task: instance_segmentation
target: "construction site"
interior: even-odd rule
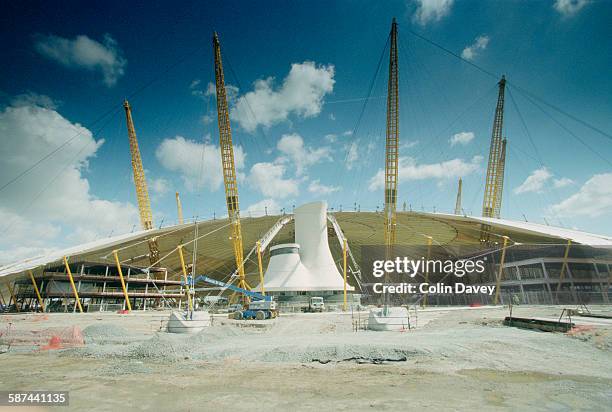
[[[502,206],[507,148],[513,144],[504,127],[505,94],[509,80],[502,76],[496,80],[496,98],[482,116],[493,119],[481,214],[466,214],[462,206],[462,179],[457,180],[455,213],[419,211],[398,201],[400,146],[400,66],[397,21],[393,19],[385,48],[386,75],[385,158],[377,160],[384,169],[384,207],[370,212],[357,206],[333,210],[320,198],[279,213],[252,217],[241,214],[229,102],[219,34],[212,37],[217,124],[227,216],[205,220],[185,220],[179,193],[175,194],[178,224],[156,226],[137,137],[138,113],[127,100],[122,102],[141,229],[0,266],[0,327],[1,387],[11,390],[70,390],[70,407],[76,410],[108,410],[119,407],[147,410],[253,409],[253,399],[263,399],[270,410],[408,409],[423,407],[458,410],[473,408],[525,410],[608,410],[612,404],[612,237],[577,230],[503,218]],[[409,277],[385,268],[381,276],[372,271],[376,261],[392,261],[406,257],[426,263]],[[482,270],[464,275],[426,264],[438,260],[451,263],[482,262]],[[388,286],[408,288],[415,284],[414,293],[396,293]]]

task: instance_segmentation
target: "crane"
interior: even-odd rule
[[[392,21],[390,51],[387,105],[385,168],[385,201],[384,205],[385,245],[389,248],[396,243],[396,215],[398,174],[399,123],[398,57],[397,40],[397,23],[395,17]]]
[[[220,148],[223,172],[226,201],[230,225],[231,237],[238,274],[238,286],[243,289],[251,289],[246,282],[245,275],[243,257],[243,247],[239,207],[238,189],[236,176],[234,154],[229,114],[222,62],[221,51],[219,40],[217,33],[215,32],[213,38],[213,43],[216,87],[216,95]],[[247,295],[243,295],[244,300],[248,299]]]
[[[125,109],[131,156],[131,161],[136,192],[141,225],[144,230],[150,230],[154,228],[152,213],[145,175],[135,130],[132,117],[130,105],[126,98],[123,105]],[[156,238],[155,237],[148,239],[149,254],[149,258],[151,265],[155,265],[159,260],[159,249]]]

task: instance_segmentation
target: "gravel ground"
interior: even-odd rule
[[[261,399],[270,410],[349,409],[405,409],[419,406],[452,411],[470,408],[526,410],[609,410],[612,402],[612,321],[583,322],[575,318],[578,328],[567,334],[539,332],[501,326],[508,308],[449,308],[419,311],[418,329],[402,332],[353,332],[351,315],[335,313],[286,315],[259,327],[240,327],[233,321],[215,317],[214,325],[195,335],[178,335],[161,332],[167,313],[100,314],[14,315],[0,317],[1,340],[7,338],[6,329],[22,339],[40,330],[77,326],[82,330],[85,345],[59,350],[41,350],[33,345],[9,346],[8,351],[1,354],[0,387],[15,389],[67,389],[71,391],[71,409],[109,410],[127,406],[148,410],[253,409],[255,399]],[[514,307],[514,316],[558,318],[561,307]],[[611,307],[597,308],[612,313]]]

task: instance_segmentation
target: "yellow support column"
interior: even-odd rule
[[[4,304],[3,305],[7,304],[3,294],[2,293],[0,289],[0,303]]]
[[[555,297],[558,305],[559,301],[559,300],[558,296],[561,289],[562,283],[565,277],[565,273],[567,269],[567,260],[569,255],[569,251],[572,243],[570,239],[568,239],[566,248],[564,254],[562,266],[558,283],[556,291],[556,295]]]
[[[63,259],[65,267],[66,268],[69,279],[76,301],[76,303],[79,309],[80,313],[83,313],[83,309],[80,300],[77,289],[75,285],[72,273],[69,266],[68,261],[66,256],[64,256]]]
[[[10,282],[7,282],[7,286],[9,290],[9,292],[13,302],[14,302],[15,306],[17,312],[20,312],[20,309],[17,303],[17,301],[16,297],[14,293],[14,289],[11,287]],[[9,307],[10,305],[10,300],[9,302]]]
[[[347,311],[347,241],[348,240],[344,239],[343,244],[343,271],[344,289],[343,294],[344,292],[343,299],[343,311]]]
[[[190,311],[193,311],[193,307],[191,297],[188,279],[187,271],[184,259],[183,251],[182,250],[183,246],[179,244],[178,248],[178,251],[183,274],[184,276],[186,290],[187,294],[188,302],[188,307]]]
[[[29,274],[30,278],[34,288],[39,303],[43,312],[45,311],[44,304],[44,303],[37,285],[33,274],[31,270],[30,269]]]
[[[429,265],[426,263],[429,261],[431,254],[431,249],[433,238],[430,236],[426,236],[427,240],[427,255],[425,269],[425,283],[428,284],[429,282]],[[422,303],[422,307],[426,307],[428,303],[428,293],[425,293],[423,299]]]
[[[502,253],[500,262],[499,267],[499,269],[496,281],[496,286],[494,304],[497,305],[499,301],[501,280],[503,273],[503,266],[505,262],[506,249],[509,238],[510,237],[504,236],[502,236],[503,240]]]
[[[127,289],[125,283],[124,277],[122,271],[122,270],[118,256],[118,251],[113,249],[113,253],[115,260],[120,279],[120,281],[122,288],[125,300],[128,311],[131,311],[131,305]]]
[[[262,261],[261,248],[261,242],[259,241],[258,240],[256,244],[257,248],[257,252],[259,271],[261,289],[261,293],[265,296],[264,280],[263,271]]]

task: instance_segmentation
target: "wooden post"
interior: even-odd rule
[[[559,293],[561,289],[562,283],[565,277],[565,272],[567,268],[567,260],[569,255],[569,251],[571,246],[571,241],[572,240],[568,239],[567,244],[564,255],[563,260],[562,266],[556,291],[556,302],[558,305],[559,301]]]
[[[262,262],[261,247],[261,242],[259,241],[258,240],[256,244],[257,248],[257,252],[259,271],[261,289],[261,293],[265,296],[264,279]]]
[[[501,284],[501,280],[503,273],[503,266],[505,262],[506,249],[509,237],[505,236],[502,236],[503,240],[502,253],[500,262],[499,267],[498,276],[497,274],[496,284],[494,304],[497,305],[499,302],[500,290]]]
[[[191,298],[190,290],[187,271],[184,259],[184,257],[182,249],[183,245],[179,245],[177,249],[178,249],[179,256],[183,274],[185,282],[186,291],[188,300],[188,305],[189,311],[193,311],[193,306]]]
[[[37,298],[43,312],[45,311],[43,299],[42,298],[39,289],[37,285],[33,274],[31,270],[28,271],[28,272],[35,291]]]
[[[15,305],[16,311],[20,313],[20,309],[17,303],[17,301],[16,297],[14,293],[14,289],[11,287],[10,282],[7,282],[7,286],[9,290],[10,295]],[[9,307],[10,305],[10,299],[9,301]]]
[[[76,301],[76,305],[78,306],[80,313],[83,313],[83,309],[80,300],[77,289],[75,285],[73,276],[69,266],[68,261],[66,256],[64,256],[63,259],[65,267],[66,268],[69,279]]]
[[[118,271],[123,292],[125,300],[125,301],[128,311],[131,311],[131,305],[126,287],[122,270],[118,256],[118,251],[113,249],[113,253]]]

